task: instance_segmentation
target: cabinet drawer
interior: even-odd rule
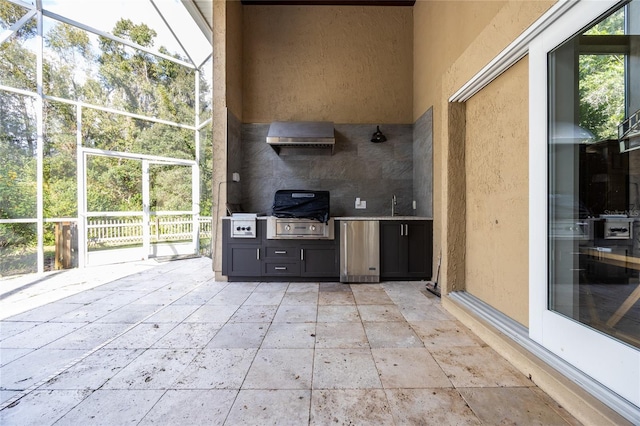
[[[297,247],[290,247],[292,246],[284,247],[275,247],[265,246],[265,258],[282,259],[299,259],[300,253],[300,249]]]
[[[300,276],[300,262],[274,261],[265,261],[264,263],[263,274],[266,276]]]

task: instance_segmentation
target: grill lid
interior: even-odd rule
[[[295,218],[314,219],[320,222],[328,223],[330,212],[330,191],[289,190],[279,190],[275,192],[273,208],[273,216],[283,218]]]

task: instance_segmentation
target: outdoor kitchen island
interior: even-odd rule
[[[257,217],[248,224],[236,225],[234,217],[228,216],[222,218],[222,275],[227,276],[230,281],[340,281],[340,225],[342,221],[365,220],[379,221],[380,230],[380,280],[428,280],[432,278],[433,253],[432,218],[411,216],[349,217],[333,217],[330,222],[334,228],[332,237],[277,239],[268,238],[267,225],[269,217]],[[236,227],[245,228],[234,232]],[[245,233],[247,227],[252,228]]]

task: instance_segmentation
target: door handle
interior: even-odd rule
[[[256,259],[259,260],[260,260],[260,248],[257,248],[256,251]]]
[[[348,271],[348,266],[347,264],[349,257],[347,249],[348,249],[347,241],[348,231],[348,223],[343,223],[344,229],[343,237],[344,235],[343,248],[344,246],[343,254],[340,256],[343,256],[344,264],[343,274],[346,278]]]
[[[304,260],[304,249],[301,248],[300,251],[300,256],[301,260]]]

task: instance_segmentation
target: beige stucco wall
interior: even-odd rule
[[[497,129],[488,107],[489,96],[482,94],[473,103],[450,109],[448,98],[556,2],[511,0],[501,2],[487,1],[451,1],[447,2],[417,1],[414,7],[414,99],[413,116],[418,117],[427,109],[433,105],[434,141],[433,153],[434,189],[434,253],[443,253],[440,281],[443,292],[467,289],[499,310],[524,324],[528,316],[528,283],[523,287],[523,280],[516,283],[510,281],[515,269],[496,262],[487,263],[478,252],[477,242],[487,236],[488,228],[476,230],[470,225],[483,220],[486,211],[480,211],[468,203],[477,196],[477,187],[467,188],[466,165],[471,163],[476,152],[464,149],[471,131],[475,140],[489,139]],[[518,265],[519,274],[526,275],[528,266],[527,226],[521,228],[521,243],[511,249],[511,263]],[[528,213],[526,204],[521,203],[510,211],[526,223]],[[509,71],[498,84],[512,84],[511,80],[521,81],[522,76]],[[471,272],[484,278],[491,277],[492,281],[486,284],[478,280],[467,287]],[[528,198],[528,188],[524,185],[514,189],[513,196]],[[490,170],[476,170],[476,178],[489,182]],[[465,119],[466,113],[475,117],[481,112],[485,113],[484,119],[470,122]],[[500,151],[510,147],[506,142],[493,151],[499,157],[509,153]],[[505,137],[517,143],[521,135],[507,132]],[[519,91],[519,102],[528,103],[527,91]],[[500,190],[501,186],[490,183],[493,188],[483,188],[486,193]],[[498,294],[504,293],[514,296],[507,300]],[[511,229],[516,229],[518,225],[510,225]],[[495,103],[494,108],[504,108]],[[466,136],[460,138],[461,130]]]
[[[447,217],[446,213],[450,208],[446,199],[446,188],[448,183],[445,159],[450,155],[443,145],[443,132],[448,131],[443,120],[447,115],[447,110],[442,85],[448,69],[482,31],[505,3],[501,1],[416,1],[413,9],[414,23],[413,27],[414,35],[413,108],[413,118],[416,119],[433,106],[433,131],[434,137],[433,162],[434,250],[434,262],[443,249],[443,232]],[[441,284],[447,283],[447,269],[450,265],[451,256],[457,256],[459,261],[461,253],[446,253],[447,248],[445,244],[440,278]]]
[[[438,103],[443,75],[447,70],[467,48],[507,2],[501,1],[424,1],[417,0],[414,6],[414,72],[413,79],[414,91],[413,116],[414,120],[421,116],[428,108]],[[478,64],[471,64],[474,68]]]
[[[227,93],[226,98],[228,110],[241,120],[242,118],[242,106],[243,94],[242,90],[243,82],[243,64],[242,45],[243,5],[238,1],[227,1],[226,62],[226,79]]]
[[[412,123],[412,36],[412,7],[310,6],[244,6],[244,32],[243,37],[244,75],[243,122],[270,122],[274,120],[328,120],[341,123]]]
[[[528,325],[528,113],[528,58],[524,58],[466,102],[465,166],[466,172],[466,268],[465,278],[466,291],[478,297],[524,325]]]

